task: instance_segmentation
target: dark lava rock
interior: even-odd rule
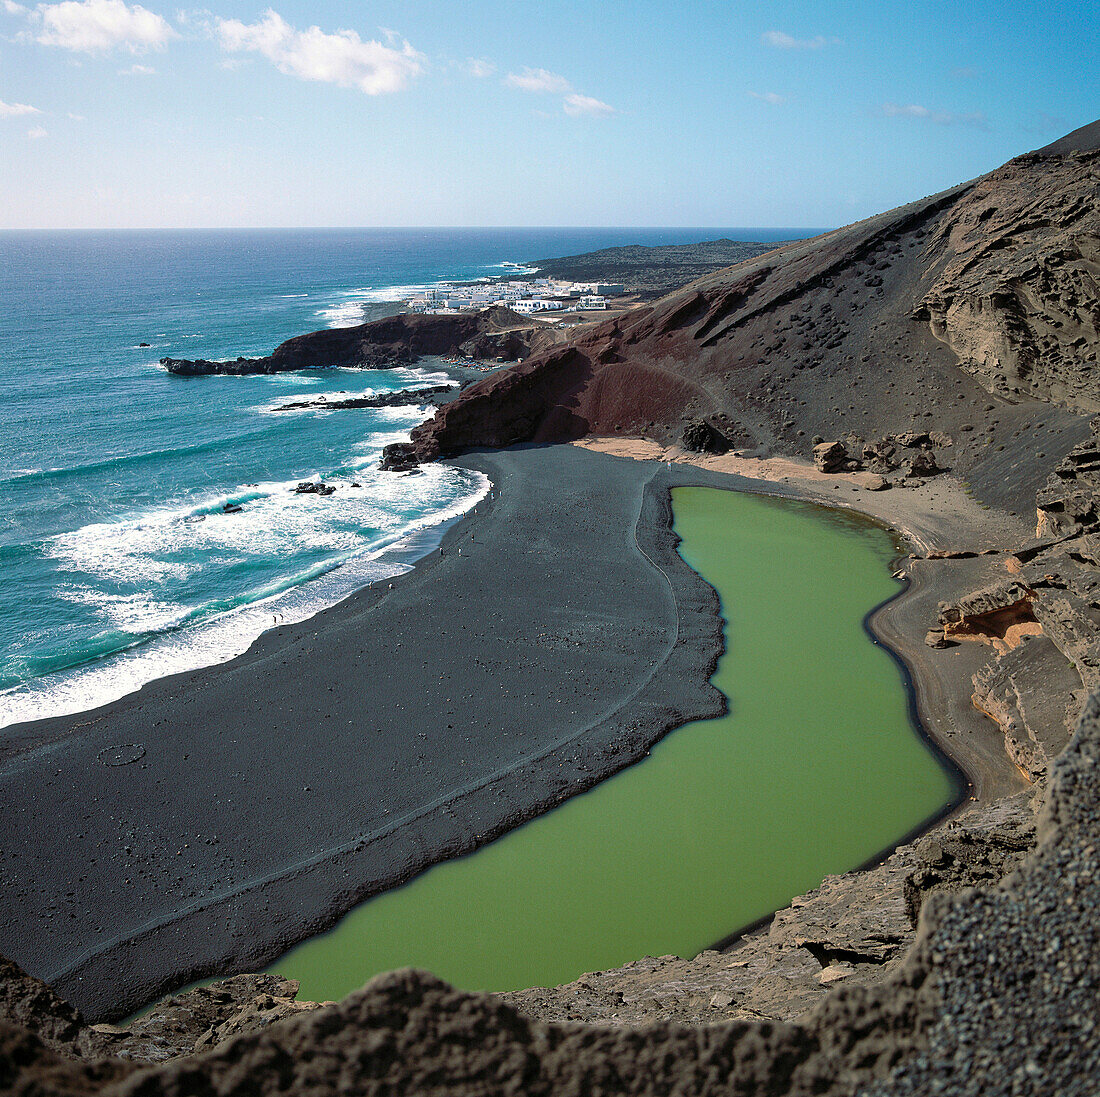
[[[322,496],[327,496],[333,494],[336,490],[335,486],[327,484],[322,481],[318,482],[306,481],[308,482],[300,482],[293,491],[297,494],[316,494]]]
[[[717,454],[727,453],[731,447],[728,439],[711,424],[702,419],[687,424],[683,433],[683,443],[685,448],[694,452]]]
[[[419,462],[415,446],[410,443],[394,443],[384,447],[379,467],[381,471],[402,472],[419,471]]]
[[[501,307],[494,307],[481,312],[444,316],[401,314],[346,328],[327,329],[295,337],[279,345],[269,356],[221,362],[164,358],[159,361],[168,372],[181,376],[268,374],[301,369],[346,366],[365,368],[387,368],[414,363],[423,355],[445,356],[457,354],[463,344],[487,333],[513,332],[516,338],[496,350],[498,357],[511,350],[517,355],[529,351],[531,337],[544,330],[546,325]]]
[[[308,409],[336,410],[389,407],[413,405],[425,403],[442,394],[452,392],[453,385],[438,385],[365,396],[331,400],[323,396],[312,400],[296,401],[282,405],[274,409],[278,412]]]

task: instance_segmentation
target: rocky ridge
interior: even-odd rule
[[[791,243],[690,284],[658,301],[594,325],[475,385],[413,433],[420,458],[427,461],[471,446],[572,440],[589,434],[643,436],[664,444],[681,443],[687,426],[703,423],[713,444],[755,452],[811,456],[813,436],[841,442],[855,455],[885,436],[936,430],[952,437],[951,467],[985,502],[1017,512],[1029,510],[1049,468],[1089,435],[1085,414],[1094,411],[1100,225],[1096,213],[1100,155],[1094,144],[1069,153],[1027,153],[980,179],[808,241]]]
[[[526,265],[537,268],[541,276],[580,282],[622,283],[628,286],[632,294],[643,300],[657,297],[674,290],[697,278],[772,250],[783,243],[733,240],[724,238],[695,244],[652,246],[632,245],[613,247],[579,255],[533,260]]]

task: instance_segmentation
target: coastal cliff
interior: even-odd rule
[[[953,438],[952,467],[991,503],[1028,510],[1050,467],[1086,435],[1080,414],[1097,411],[1096,362],[1100,233],[1096,210],[1100,133],[1095,124],[1045,150],[1018,157],[981,179],[808,241],[794,243],[700,279],[651,304],[602,323],[472,387],[412,433],[420,459],[429,460],[479,445],[566,441],[590,435],[643,436],[665,444],[682,442],[686,429],[702,424],[735,447],[809,457],[812,438],[841,439],[857,451],[888,433],[936,428]]]
[[[412,364],[424,356],[468,355],[474,357],[497,357],[511,362],[529,352],[544,324],[502,307],[495,307],[481,312],[442,316],[399,314],[356,326],[325,329],[288,339],[266,357],[217,361],[164,358],[159,362],[170,373],[182,376],[269,374],[295,370],[348,366],[383,369]]]

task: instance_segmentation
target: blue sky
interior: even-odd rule
[[[67,0],[38,4],[0,0],[0,228],[493,225],[836,226],[885,210],[981,173],[1100,116],[1097,16],[1094,2],[812,2],[760,3],[635,0],[424,0],[332,2],[214,0],[211,9],[180,8],[155,0]]]

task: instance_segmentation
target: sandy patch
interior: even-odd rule
[[[787,494],[821,504],[857,510],[890,525],[906,536],[920,555],[935,550],[957,550],[980,551],[1028,540],[1032,531],[1023,521],[982,505],[955,478],[945,474],[926,479],[916,486],[874,491],[867,486],[872,481],[866,472],[822,473],[810,462],[782,456],[750,457],[733,452],[719,456],[694,453],[676,445],[667,447],[645,439],[612,437],[588,437],[572,443],[576,446],[618,457],[688,465],[761,483],[785,486]]]

